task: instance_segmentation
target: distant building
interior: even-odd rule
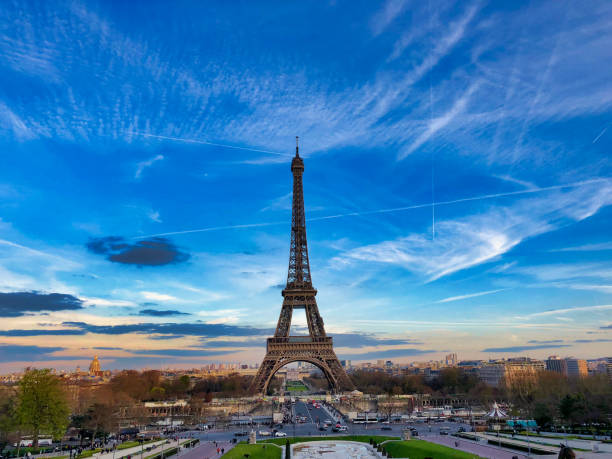
[[[556,372],[560,374],[567,375],[567,370],[566,361],[565,359],[561,359],[557,356],[550,356],[545,362],[546,366],[546,370]]]
[[[493,364],[488,364],[484,365],[478,369],[478,376],[481,381],[490,386],[494,387],[498,387],[504,378],[506,374],[506,365],[499,363],[495,363]]]
[[[99,360],[97,355],[95,355],[93,360],[92,361],[89,366],[89,375],[94,376],[102,376],[103,374]]]
[[[586,377],[588,374],[588,369],[586,360],[570,358],[565,359],[566,365],[566,375],[569,377]]]
[[[545,369],[544,362],[523,357],[519,357],[489,363],[484,365],[477,370],[479,378],[487,384],[493,387],[498,387],[502,381],[511,386],[519,382],[525,378],[535,378],[537,374]]]
[[[456,353],[451,353],[445,356],[445,364],[448,366],[456,366],[458,361]]]

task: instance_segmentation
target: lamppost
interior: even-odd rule
[[[531,451],[530,447],[530,443],[529,430],[530,430],[529,421],[527,421],[526,426],[528,446],[528,457],[530,457]]]

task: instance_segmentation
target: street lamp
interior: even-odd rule
[[[529,458],[531,454],[530,443],[529,431],[530,429],[529,422],[528,420],[526,424],[527,432],[528,450],[528,456]]]

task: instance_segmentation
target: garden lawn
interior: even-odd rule
[[[222,456],[222,458],[229,459],[244,459],[246,453],[250,459],[280,459],[282,451],[281,449],[273,445],[255,444],[251,445],[247,444],[238,444],[233,448]]]
[[[391,457],[417,459],[423,459],[426,457],[432,457],[436,459],[472,459],[478,457],[473,454],[457,450],[444,446],[432,443],[422,440],[410,440],[408,441],[396,441],[385,443],[383,446],[386,451],[391,454]]]
[[[399,437],[381,436],[367,436],[369,435],[354,436],[348,435],[350,436],[337,436],[315,437],[287,437],[265,440],[259,443],[274,443],[283,446],[286,444],[287,438],[291,444],[314,441],[351,441],[369,443],[369,439],[374,439],[379,443],[388,440],[399,440]]]
[[[130,448],[140,446],[140,443],[137,441],[127,441],[117,446],[117,450],[121,450]],[[145,441],[143,446],[152,443],[153,443],[160,440],[159,439],[157,440],[149,440]]]

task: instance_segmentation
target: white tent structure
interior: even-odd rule
[[[505,418],[509,417],[508,416],[505,411],[504,411],[500,408],[496,402],[495,401],[491,410],[487,415],[487,417],[492,418],[497,420]]]

